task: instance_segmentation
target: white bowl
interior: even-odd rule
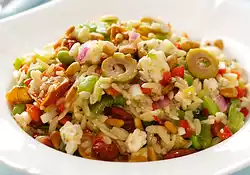
[[[215,146],[203,151],[187,156],[170,160],[144,163],[118,163],[89,160],[65,154],[47,147],[39,143],[27,135],[16,123],[10,115],[5,99],[5,93],[9,89],[12,75],[12,63],[15,58],[56,39],[61,36],[69,25],[74,24],[82,23],[88,20],[94,20],[105,14],[114,14],[118,16],[122,19],[136,19],[145,15],[157,17],[159,16],[166,21],[170,22],[177,30],[187,32],[190,36],[201,39],[205,37],[212,39],[219,37],[224,39],[228,53],[234,55],[244,65],[246,69],[250,69],[249,54],[250,39],[249,41],[250,22],[249,18],[250,12],[250,2],[241,0],[174,0],[105,0],[100,1],[72,0],[56,0],[47,4],[23,13],[0,21],[0,56],[1,60],[0,69],[0,79],[1,95],[0,108],[1,113],[0,122],[0,160],[16,169],[19,169],[31,173],[45,175],[74,175],[79,174],[106,175],[143,175],[190,174],[195,175],[228,174],[250,165],[250,122],[247,122],[244,127],[231,138]]]

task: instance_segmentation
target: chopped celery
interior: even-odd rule
[[[191,75],[187,73],[185,73],[184,76],[185,81],[187,82],[190,87],[193,83],[194,77]]]
[[[13,65],[16,70],[19,70],[24,63],[25,63],[25,59],[23,58],[16,58],[13,64]]]
[[[57,57],[61,63],[65,65],[69,65],[75,61],[73,57],[69,55],[69,51],[65,50],[62,50],[58,52]]]
[[[228,126],[233,133],[237,132],[244,124],[244,117],[243,113],[239,112],[236,106],[237,105],[233,103],[233,104],[230,105],[228,116]]]
[[[14,106],[12,111],[12,115],[21,114],[25,109],[25,104],[17,104],[15,105]]]
[[[218,113],[219,111],[219,109],[217,105],[210,97],[206,96],[204,96],[203,99],[203,108],[207,108],[209,113],[210,114],[215,115],[217,111]]]
[[[199,136],[198,135],[198,140],[201,147],[201,149],[205,149],[211,146],[212,141],[211,126],[212,125],[206,124],[202,124],[201,127],[201,132]]]
[[[114,99],[114,105],[120,106],[124,106],[126,102],[125,98],[121,95],[119,96],[115,96]]]
[[[94,104],[99,101],[101,100],[102,96],[104,93],[103,89],[100,87],[105,86],[111,86],[112,80],[111,78],[100,77],[98,81],[96,83],[94,87],[93,93],[91,94],[90,99],[90,104]]]
[[[192,147],[198,150],[202,149],[201,148],[201,146],[199,142],[199,137],[197,136],[192,136],[191,139],[192,143]]]
[[[91,112],[93,112],[95,114],[99,114],[103,112],[106,106],[107,107],[111,107],[113,105],[114,101],[112,97],[110,96],[103,96],[103,97],[100,102],[95,103],[95,104],[90,106]]]
[[[98,76],[94,75],[91,75],[87,77],[81,82],[80,83],[78,86],[78,90],[81,92],[84,91],[92,93],[94,89],[94,87],[98,79]]]

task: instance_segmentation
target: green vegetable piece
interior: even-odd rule
[[[192,136],[191,139],[192,143],[192,147],[198,150],[202,149],[201,148],[201,146],[199,142],[199,137],[197,136]]]
[[[204,96],[203,99],[203,108],[207,108],[209,113],[210,114],[215,115],[217,111],[218,113],[219,111],[219,109],[217,105],[210,97],[206,96]]]
[[[198,97],[201,98],[202,98],[206,95],[206,91],[202,89],[203,90],[200,90],[199,94],[198,92]]]
[[[97,26],[95,23],[88,23],[84,25],[87,27],[88,27],[90,32],[96,32]]]
[[[25,104],[17,104],[15,105],[14,106],[12,111],[12,115],[21,114],[25,109]]]
[[[231,101],[231,105],[232,103],[235,107],[239,107],[240,105],[240,100],[238,99],[232,99]]]
[[[103,97],[100,102],[95,103],[94,105],[90,106],[91,112],[92,112],[97,115],[97,114],[101,114],[104,110],[106,107],[111,107],[113,105],[114,101],[114,99],[110,96],[103,96]]]
[[[103,23],[101,23],[97,26],[96,31],[96,32],[101,34],[105,36],[107,36],[107,26],[108,28],[107,24]]]
[[[27,76],[30,77],[31,72],[34,70],[39,70],[41,72],[45,72],[43,71],[47,70],[40,65],[36,65],[36,64],[32,66],[28,69]]]
[[[25,82],[23,81],[19,83],[18,86],[23,86],[23,87],[27,85],[23,83]]]
[[[146,126],[155,125],[159,124],[155,121],[143,121],[143,124],[144,128],[148,127]]]
[[[69,65],[75,61],[73,57],[69,55],[69,51],[65,50],[62,50],[58,52],[57,56],[60,62],[65,65]]]
[[[116,23],[117,23],[118,19],[116,16],[108,15],[104,15],[106,16],[101,17],[100,21],[105,22],[111,25],[111,24]]]
[[[84,91],[92,93],[94,89],[94,87],[99,77],[95,75],[91,75],[87,77],[81,82],[80,83],[78,86],[78,91],[80,92]]]
[[[191,75],[187,73],[185,73],[184,76],[185,81],[187,82],[190,87],[193,83],[194,77]]]
[[[148,53],[148,57],[154,60],[157,59],[157,55],[152,53]]]
[[[198,141],[201,147],[201,149],[205,149],[211,146],[212,141],[211,126],[212,125],[206,124],[202,124],[201,127],[201,132],[199,136],[198,137]]]
[[[38,129],[47,130],[49,129],[49,126],[50,125],[46,124],[38,127],[40,128]]]
[[[178,117],[181,119],[184,119],[185,113],[183,110],[178,110],[177,113],[178,113]]]
[[[165,34],[156,34],[156,38],[160,40],[164,40],[167,39],[168,36]]]
[[[16,58],[13,64],[13,65],[16,70],[19,70],[24,63],[25,63],[25,59],[23,58]]]
[[[237,105],[233,103],[233,104],[230,105],[228,116],[228,126],[233,133],[237,132],[244,124],[244,115],[240,112],[238,110],[236,106]]]
[[[121,95],[119,96],[114,97],[114,105],[120,106],[124,106],[126,102],[125,98]]]

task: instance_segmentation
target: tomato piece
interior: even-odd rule
[[[95,69],[95,73],[99,74],[100,76],[102,74],[101,69],[102,68],[98,67]]]
[[[237,71],[232,70],[231,73],[233,73],[237,75],[237,79],[240,79],[241,74]]]
[[[225,125],[221,122],[215,122],[212,126],[211,130],[212,134],[214,137],[218,136],[218,134],[220,131]]]
[[[209,114],[209,112],[207,108],[203,108],[202,113],[204,116],[208,116]]]
[[[222,140],[226,140],[227,139],[233,135],[232,132],[228,126],[224,126],[218,133],[218,137]]]
[[[155,102],[153,103],[152,104],[152,109],[154,110],[159,109],[159,105]]]
[[[147,95],[153,94],[152,93],[152,89],[150,88],[145,88],[141,87],[142,92]]]
[[[248,109],[244,107],[245,108],[243,108],[239,111],[243,113],[245,117],[247,117],[249,113]]]
[[[179,66],[174,68],[171,70],[171,73],[172,77],[177,77],[175,76],[183,78],[184,76],[184,67],[183,66]]]
[[[33,79],[29,78],[25,80],[24,83],[27,87],[28,86],[32,80]]]
[[[160,84],[164,86],[164,85],[168,84],[171,80],[172,77],[170,72],[165,71],[164,73],[163,71],[163,78],[160,82]]]
[[[97,159],[109,161],[111,161],[117,158],[119,154],[119,150],[116,144],[112,143],[111,144],[107,144],[103,141],[101,140],[103,139],[98,139],[93,143],[92,150],[92,151],[94,155]]]
[[[161,121],[161,119],[157,116],[153,116],[154,120],[160,124],[161,125],[165,124],[163,123],[165,122]]]
[[[132,117],[132,115],[131,114],[127,112],[123,109],[119,107],[112,107],[112,109],[111,107],[112,115],[117,116],[119,119],[119,115],[121,119],[126,120],[133,118]]]
[[[49,137],[47,136],[38,136],[37,135],[36,140],[43,144],[52,148],[53,148],[53,145]]]
[[[65,93],[66,93],[70,86],[70,83],[69,82],[65,82],[57,86],[55,90],[50,93],[49,92],[43,101],[42,100],[41,106],[43,106],[47,107],[53,104],[56,104],[56,102],[59,98],[63,97]]]
[[[37,122],[41,121],[40,117],[42,114],[42,112],[39,107],[36,106],[31,104],[26,104],[26,110],[31,117],[33,121]]]
[[[60,124],[63,125],[68,121],[72,121],[71,120],[72,117],[70,115],[66,115],[65,117],[60,120],[59,121]]]
[[[180,157],[191,154],[196,152],[196,150],[192,148],[187,148],[189,149],[181,149],[173,150],[169,152],[165,155],[164,154],[164,159],[170,159]]]
[[[113,88],[111,87],[107,89],[105,89],[105,92],[109,95],[113,96],[117,96],[121,94]]]
[[[247,95],[247,88],[236,87],[238,94],[237,98],[240,98],[248,96]]]
[[[64,66],[63,64],[60,64],[56,66],[54,70],[55,72],[58,71],[65,71]]]
[[[72,46],[77,42],[74,40],[68,40],[68,44],[69,50],[73,47]]]
[[[24,71],[27,75],[28,69],[29,71],[29,66],[26,64],[22,66],[20,70],[22,71],[20,72]]]
[[[62,103],[58,105],[57,108],[57,112],[59,113],[63,112],[65,108],[64,103]]]
[[[193,135],[193,131],[189,124],[187,120],[180,120],[180,124],[179,122],[181,128],[182,126],[184,128],[186,133],[183,135],[183,138],[189,138]]]
[[[181,49],[181,44],[180,43],[176,43],[175,45],[180,51]]]
[[[222,68],[218,70],[218,74],[221,74],[222,75],[226,73],[226,69],[224,68]]]

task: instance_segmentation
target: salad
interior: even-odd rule
[[[139,20],[122,21],[114,16],[109,15],[101,17],[99,22],[92,21],[82,24],[71,26],[59,40],[29,54],[15,59],[13,76],[16,84],[6,93],[6,98],[10,106],[12,116],[24,131],[38,141],[54,149],[70,154],[90,159],[125,162],[140,162],[170,159],[187,155],[203,150],[219,143],[229,138],[243,126],[250,110],[250,97],[248,79],[244,70],[236,60],[226,57],[223,51],[224,45],[222,40],[201,42],[190,39],[188,35],[176,32],[170,24],[150,17],[144,17]]]

